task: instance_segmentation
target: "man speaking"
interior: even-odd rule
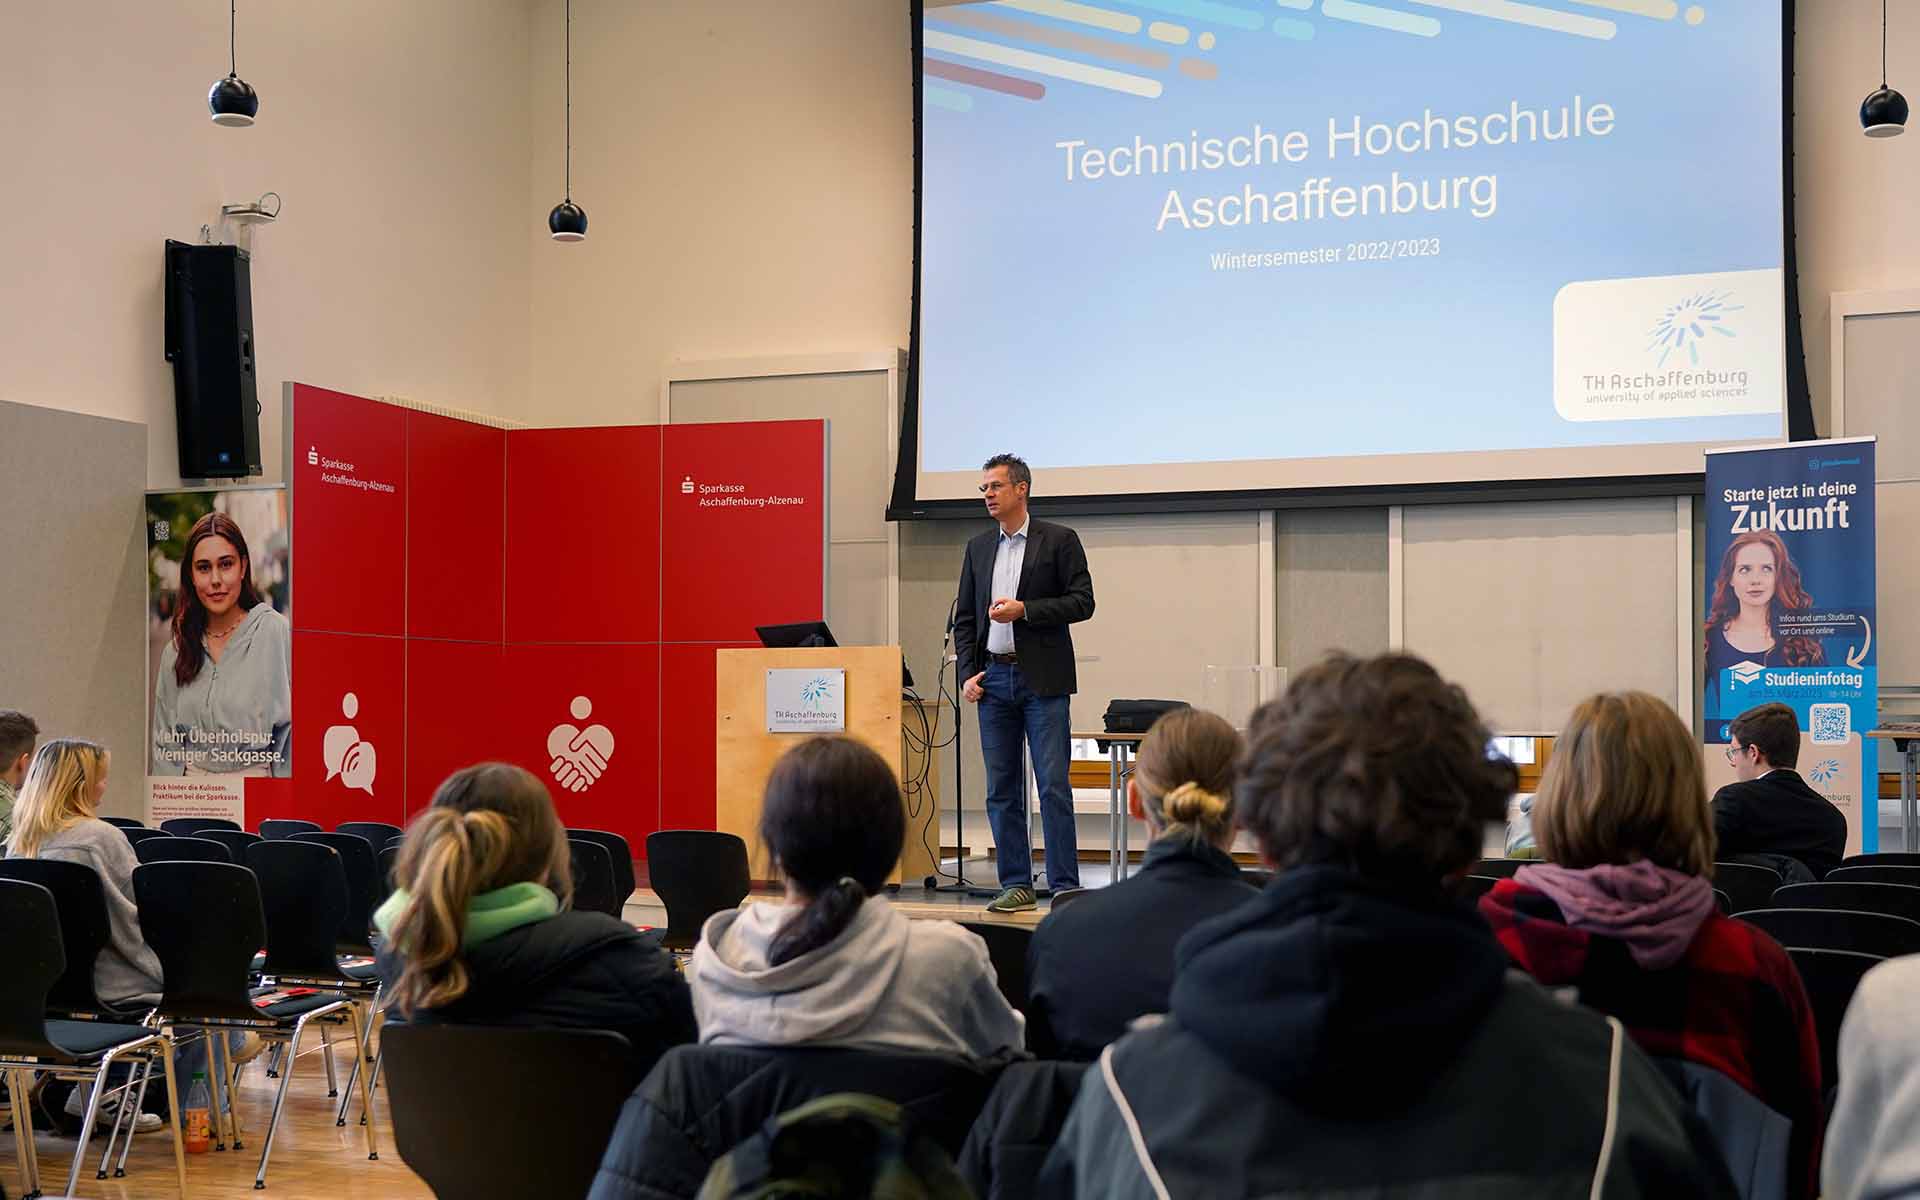
[[[978,703],[981,744],[986,766],[988,816],[997,853],[1001,893],[987,907],[996,913],[1029,910],[1036,906],[1027,828],[1022,749],[1023,735],[1038,783],[1048,883],[1055,893],[1078,887],[1077,851],[1070,781],[1070,698],[1077,688],[1070,624],[1089,619],[1096,607],[1086,557],[1076,532],[1066,527],[1029,518],[1031,472],[1023,459],[1003,453],[986,462],[980,492],[997,527],[968,541],[955,606],[953,637],[967,701]]]

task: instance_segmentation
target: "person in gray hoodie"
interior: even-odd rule
[[[760,836],[787,885],[785,903],[764,902],[716,914],[707,921],[688,970],[701,1043],[744,1045],[800,1045],[939,1053],[980,1059],[1023,1047],[1023,1019],[1000,994],[984,941],[952,921],[910,921],[878,895],[902,852],[905,815],[894,772],[875,751],[847,737],[828,737],[800,744],[778,761],[765,787]]]
[[[1916,1035],[1912,1020],[1913,998],[1920,993],[1920,956],[1908,956],[1881,963],[1863,977],[1849,1006],[1839,1037],[1838,1094],[1828,1128],[1821,1174],[1824,1200],[1910,1200],[1920,1196],[1920,1035]]]

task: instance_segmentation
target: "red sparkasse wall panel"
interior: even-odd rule
[[[295,629],[329,632],[398,635],[404,633],[406,565],[406,409],[305,385],[295,385],[291,455],[287,467],[293,490],[292,535]]]
[[[500,643],[503,637],[505,430],[419,411],[406,412],[407,444],[406,632],[409,636]]]
[[[714,829],[716,818],[716,703],[715,654],[721,648],[750,648],[758,642],[722,646],[698,644],[671,644],[661,647],[661,742],[662,746],[661,829]],[[643,846],[635,854],[643,856]]]
[[[410,638],[406,644],[407,686],[406,744],[407,752],[405,807],[409,819],[430,805],[435,790],[453,772],[479,762],[513,760],[505,744],[506,651],[501,645]]]
[[[294,816],[318,822],[329,830],[344,820],[375,820],[403,824],[403,779],[407,757],[406,734],[405,642],[402,638],[294,632],[292,674],[295,719],[293,723]]]
[[[570,827],[601,829],[623,834],[640,854],[647,834],[659,827],[659,647],[651,644],[621,645],[513,645],[506,648],[503,695],[507,698],[500,757],[528,768],[548,786],[563,823]]]
[[[506,640],[510,643],[589,642],[659,642],[659,582],[660,426],[509,431],[507,438],[507,527]]]
[[[823,420],[667,425],[663,441],[662,642],[754,641],[756,626],[823,619],[825,610],[826,504],[826,427]]]
[[[244,824],[250,831],[258,833],[261,820],[293,818],[300,816],[294,794],[294,781],[290,778],[253,778],[244,779]],[[297,760],[293,769],[298,772]]]

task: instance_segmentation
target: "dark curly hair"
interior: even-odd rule
[[[1318,864],[1342,865],[1368,877],[1411,885],[1432,885],[1480,858],[1486,823],[1502,819],[1518,780],[1513,765],[1490,752],[1490,732],[1460,688],[1446,681],[1425,660],[1398,653],[1363,659],[1336,653],[1297,677],[1282,698],[1262,706],[1253,716],[1236,796],[1239,823],[1258,838],[1264,854],[1276,868]]]

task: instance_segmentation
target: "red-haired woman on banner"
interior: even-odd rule
[[[1811,611],[1814,599],[1804,590],[1800,573],[1779,535],[1767,529],[1740,534],[1727,547],[1712,589],[1712,602],[1705,632],[1708,689],[1716,689],[1722,670],[1747,661],[1763,666],[1820,666],[1826,663],[1825,652],[1816,638],[1797,635],[1782,636],[1778,622],[1782,613]]]
[[[151,773],[158,775],[288,776],[291,717],[290,624],[256,591],[247,541],[237,523],[223,512],[210,512],[196,522],[187,538],[171,640],[162,653],[155,683]]]

